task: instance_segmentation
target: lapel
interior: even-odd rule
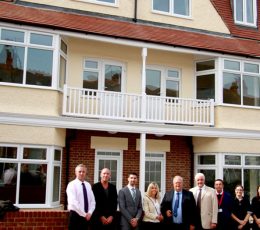
[[[203,199],[203,198],[207,192],[207,186],[205,186],[205,189],[202,189],[201,199]]]
[[[126,192],[130,200],[132,200],[133,204],[134,203],[136,202],[134,201],[130,190],[126,185]],[[138,195],[137,194],[138,194],[136,190],[136,200],[138,199]]]

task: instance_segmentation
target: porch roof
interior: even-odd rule
[[[211,34],[207,34],[198,32],[193,32],[170,28],[164,28],[156,26],[146,25],[138,23],[122,21],[73,13],[57,11],[48,9],[29,7],[7,2],[0,2],[0,21],[5,22],[42,27],[76,32],[86,34],[90,34],[145,42],[175,47],[187,48],[199,50],[251,57],[260,57],[260,45],[258,41],[231,37],[232,36],[223,36]]]

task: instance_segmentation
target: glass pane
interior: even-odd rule
[[[237,21],[241,21],[242,23],[243,19],[243,0],[236,0],[236,19]]]
[[[45,203],[46,189],[46,185],[47,165],[45,164],[22,164],[21,166],[20,181],[19,202],[21,204],[41,204]],[[32,194],[33,191],[33,196]]]
[[[231,193],[230,194],[234,195],[234,190],[236,185],[241,184],[242,184],[242,174],[241,169],[224,169],[224,178],[223,178],[225,182],[225,190],[226,190]]]
[[[17,203],[15,202],[16,192],[17,174],[17,169],[18,165],[13,163],[0,163],[0,196],[1,200],[10,200],[14,203]]]
[[[117,183],[117,172],[118,168],[117,164],[117,160],[99,160],[99,171],[98,175],[100,175],[100,173],[103,168],[107,168],[110,169],[111,173],[111,175],[110,182],[114,184],[116,187]]]
[[[105,89],[106,91],[110,91],[121,92],[121,83],[122,71],[122,67],[120,66],[109,65],[105,65]]]
[[[1,39],[4,40],[11,41],[20,42],[24,42],[24,32],[18,31],[9,30],[5,29],[2,29],[1,32]]]
[[[165,12],[169,12],[170,10],[170,1],[168,0],[153,0],[153,10],[156,10]]]
[[[67,63],[66,59],[61,56],[60,57],[60,72],[59,83],[59,87],[62,88],[66,81],[66,67]]]
[[[229,155],[225,155],[225,165],[241,165],[241,156]]]
[[[203,165],[215,165],[215,155],[200,155],[202,156],[198,156],[198,164]]]
[[[215,99],[215,74],[209,74],[207,75],[197,76],[197,95],[197,99]]]
[[[55,149],[54,154],[54,160],[57,161],[61,161],[61,150]]]
[[[254,11],[253,7],[254,8],[253,4],[253,0],[246,0],[246,4],[247,16],[247,23],[254,23]]]
[[[24,48],[15,46],[3,45],[0,44],[0,82],[20,83],[19,84],[23,83],[23,79],[24,59],[24,52],[25,52]]]
[[[98,72],[88,71],[84,71],[83,76],[83,88],[88,89],[98,89]]]
[[[85,61],[85,68],[98,69],[98,62],[94,61]]]
[[[174,14],[176,14],[188,16],[189,14],[189,1],[191,0],[174,0]]]
[[[66,54],[67,54],[67,47],[66,43],[62,40],[61,41],[61,47],[60,47],[62,51]]]
[[[216,177],[215,176],[215,170],[209,169],[211,170],[204,169],[206,170],[200,169],[199,172],[203,173],[205,176],[205,183],[207,186],[214,187],[214,182]]]
[[[11,158],[16,159],[17,157],[17,148],[15,147],[6,147],[0,146],[0,158]]]
[[[201,71],[210,70],[214,70],[215,68],[215,61],[213,60],[208,61],[200,62],[196,63],[196,71]]]
[[[160,96],[161,78],[161,71],[157,70],[146,69],[146,94],[149,95],[153,95]]]
[[[244,187],[245,193],[250,197],[250,201],[254,196],[258,195],[256,193],[258,186],[260,183],[260,170],[258,169],[245,169],[244,172]]]
[[[161,180],[162,174],[161,170],[162,164],[160,161],[148,161],[146,160],[145,164],[146,168],[145,177],[145,189],[147,189],[148,185],[152,182],[156,182],[160,187],[161,183]],[[161,190],[161,187],[160,188]]]
[[[170,70],[168,72],[168,78],[173,78],[176,79],[174,80],[179,79],[179,72],[178,71]]]
[[[48,46],[52,46],[52,42],[53,38],[52,36],[39,34],[31,33],[30,39],[30,43],[33,44],[43,45]]]
[[[259,106],[260,104],[260,81],[259,77],[253,76],[248,76],[244,75],[243,78],[243,104],[246,105],[255,106]]]
[[[96,0],[102,2],[115,3],[115,0]]]
[[[245,165],[253,165],[260,166],[260,156],[245,156]]]
[[[224,103],[237,104],[241,104],[241,88],[240,75],[238,74],[227,73],[223,73],[223,101]]]
[[[239,71],[240,69],[240,62],[236,61],[225,60],[224,63],[224,69],[235,70]]]
[[[27,67],[26,80],[26,84],[34,85],[47,86],[51,86],[52,82],[52,72],[53,56],[53,52],[48,50],[43,50],[31,48],[29,48],[28,51],[28,60]]]
[[[23,155],[23,159],[35,159],[46,160],[46,157],[47,149],[33,148],[24,148]]]
[[[259,73],[259,65],[257,64],[245,63],[244,66],[244,71],[247,72],[255,73]]]
[[[179,97],[179,83],[180,82],[176,81],[167,80],[166,83],[166,96],[169,97]]]
[[[53,196],[52,201],[54,202],[59,201],[59,196],[60,190],[59,192],[60,184],[60,167],[58,166],[54,166],[53,179],[53,194],[52,192]]]

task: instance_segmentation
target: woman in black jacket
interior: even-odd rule
[[[258,185],[257,190],[257,194],[252,200],[252,205],[253,217],[254,221],[253,228],[255,230],[260,229],[260,185]]]

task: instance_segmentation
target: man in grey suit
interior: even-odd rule
[[[128,176],[128,185],[123,188],[119,191],[118,198],[119,207],[121,214],[121,219],[120,223],[121,227],[121,230],[138,230],[139,225],[139,221],[142,215],[143,210],[142,207],[142,200],[140,191],[136,188],[137,180],[137,174],[135,173],[130,173]]]

